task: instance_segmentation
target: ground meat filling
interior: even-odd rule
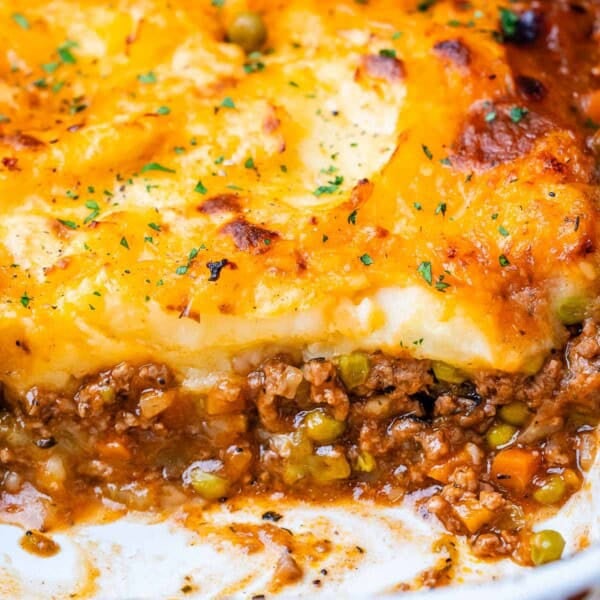
[[[536,515],[560,506],[577,489],[594,458],[594,429],[600,415],[600,328],[589,319],[567,343],[563,353],[552,354],[534,376],[481,371],[469,375],[442,363],[361,352],[300,362],[288,356],[274,356],[249,372],[221,378],[208,393],[194,393],[181,387],[166,365],[122,363],[83,382],[77,389],[61,394],[33,388],[22,398],[4,398],[0,412],[0,518],[42,530],[77,519],[84,507],[101,501],[139,510],[165,510],[189,501],[210,502],[241,494],[263,494],[276,491],[313,500],[351,494],[393,503],[413,494],[422,510],[437,517],[451,533],[467,536],[475,553],[482,557],[510,556],[524,564],[531,561],[523,551]]]

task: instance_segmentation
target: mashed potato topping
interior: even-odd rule
[[[118,2],[11,0],[0,6],[3,51],[0,61],[0,337],[3,341],[2,382],[19,393],[34,384],[60,389],[70,380],[123,361],[161,360],[197,387],[214,371],[230,371],[233,361],[281,347],[303,351],[308,356],[360,348],[445,361],[466,369],[490,367],[508,371],[534,372],[550,350],[562,342],[560,307],[575,297],[585,307],[597,286],[596,201],[590,147],[589,93],[566,98],[553,56],[526,59],[518,23],[496,2],[337,1],[241,2],[122,0]],[[261,51],[248,54],[224,38],[234,13],[250,8],[262,15],[269,36]]]

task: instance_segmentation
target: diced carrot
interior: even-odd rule
[[[473,498],[468,498],[461,501],[457,504],[453,505],[453,510],[470,533],[474,534],[484,525],[488,523],[493,519],[494,515],[493,511],[485,507],[477,500]]]
[[[456,457],[453,457],[445,463],[433,465],[428,472],[427,475],[431,478],[443,483],[447,483],[450,475],[453,471],[460,463],[456,461]]]
[[[569,488],[576,489],[580,487],[581,481],[578,475],[575,470],[571,469],[565,469],[562,474],[562,477]]]
[[[174,390],[168,390],[164,391],[160,390],[149,390],[141,394],[139,401],[140,412],[144,418],[151,419],[164,411],[175,401],[176,393]]]
[[[471,465],[473,462],[473,458],[466,448],[463,448],[449,459],[442,463],[436,464],[431,467],[427,473],[428,477],[432,478],[445,484],[448,483],[450,476],[456,469],[458,467],[465,465]]]
[[[492,481],[500,486],[517,494],[523,495],[532,482],[534,476],[540,464],[540,456],[538,452],[519,448],[509,448],[500,452],[494,457],[491,468],[490,473]]]
[[[96,448],[99,454],[105,459],[128,460],[131,458],[131,452],[123,442],[118,439],[110,439],[112,440],[102,441],[97,443]]]
[[[245,406],[245,399],[240,386],[235,384],[221,383],[210,391],[205,400],[205,410],[208,415],[224,415],[243,411]]]

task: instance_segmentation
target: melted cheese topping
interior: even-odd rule
[[[3,342],[2,381],[17,392],[35,384],[60,388],[71,380],[124,360],[163,360],[194,385],[205,385],[206,376],[284,347],[318,356],[360,348],[439,359],[466,368],[491,367],[510,371],[532,370],[563,335],[555,307],[565,295],[594,296],[597,282],[596,194],[580,133],[565,120],[526,103],[517,91],[508,46],[497,41],[499,3],[480,1],[463,10],[453,2],[421,4],[409,0],[251,2],[250,8],[262,14],[268,30],[267,52],[249,57],[223,37],[226,26],[245,3],[227,0],[222,8],[205,1],[120,0],[109,4],[95,0],[9,0],[0,6],[0,31],[5,42],[0,60],[0,338]]]

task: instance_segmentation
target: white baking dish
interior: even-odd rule
[[[45,598],[251,598],[255,596],[294,598],[358,598],[396,596],[406,589],[417,589],[423,572],[448,559],[447,544],[438,544],[447,534],[436,520],[416,512],[410,499],[391,509],[366,503],[313,505],[286,502],[274,496],[258,501],[239,501],[196,513],[184,526],[183,511],[161,522],[144,515],[133,515],[109,524],[80,526],[68,532],[54,535],[62,550],[52,558],[40,558],[24,552],[18,543],[23,531],[13,526],[0,526],[0,598]],[[568,541],[563,561],[535,569],[524,569],[509,561],[487,562],[473,558],[463,540],[455,540],[457,550],[452,574],[452,586],[436,590],[434,598],[558,600],[600,585],[600,544],[600,498],[600,461],[596,462],[583,488],[546,525],[561,532]],[[293,536],[283,532],[284,539],[293,539],[300,549],[298,562],[304,566],[304,577],[299,581],[276,590],[271,587],[275,566],[285,549],[274,534],[281,527],[293,532]],[[260,518],[266,510],[275,510],[283,516],[276,524]],[[241,524],[248,530],[240,539],[229,530]]]

